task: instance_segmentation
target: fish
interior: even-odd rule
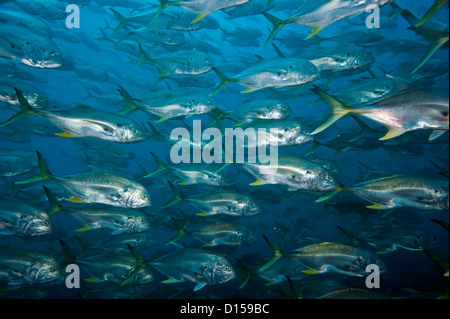
[[[18,200],[10,199],[0,199],[1,206],[0,211],[0,234],[11,235],[34,237],[35,236],[39,236],[51,233],[53,229],[53,224],[50,217],[47,213]]]
[[[449,195],[445,185],[442,181],[429,178],[401,175],[392,175],[394,176],[384,177],[359,184],[353,187],[342,188],[337,192],[347,190],[368,201],[374,203],[367,208],[379,210],[384,210],[394,208],[405,207],[422,209],[427,210],[447,210],[449,206]],[[317,200],[320,201],[326,200],[327,197]]]
[[[151,25],[156,20],[167,7],[172,5],[179,6],[187,10],[198,13],[197,18],[192,21],[193,24],[201,20],[207,16],[219,10],[244,4],[251,0],[179,0],[175,1],[165,0],[158,0],[160,4],[160,7],[154,16],[150,23]]]
[[[158,75],[163,77],[175,75],[201,75],[210,72],[214,66],[211,57],[206,53],[194,50],[186,51],[188,50],[183,50],[172,53],[161,54],[155,57],[149,57],[143,48],[141,44],[139,44],[139,48],[141,57],[137,63],[137,66],[145,61],[149,61],[157,67],[160,72]]]
[[[394,0],[365,0],[357,2],[349,0],[337,0],[339,1],[322,0],[318,1],[314,0],[307,0],[292,16],[285,20],[281,20],[265,11],[263,15],[272,23],[274,28],[266,42],[265,47],[273,40],[277,34],[285,25],[293,23],[309,27],[313,29],[310,35],[304,40],[308,40],[320,32],[328,26],[340,20],[350,17],[359,15],[365,12],[368,6],[373,5],[380,7],[392,3]]]
[[[144,232],[150,229],[150,223],[146,214],[138,210],[119,207],[112,207],[107,205],[95,204],[91,204],[82,207],[78,206],[73,209],[64,209],[83,223],[85,226],[75,231],[80,232],[84,232],[96,229],[102,229],[106,228],[112,230],[111,235],[116,235],[124,233],[137,233]]]
[[[408,132],[418,130],[433,130],[429,140],[431,141],[437,138],[449,130],[449,99],[448,90],[444,89],[432,89],[426,88],[401,90],[397,93],[378,100],[350,108],[346,107],[344,103],[338,100],[334,97],[318,88],[314,89],[333,109],[333,114],[318,128],[310,134],[315,135],[323,131],[344,116],[351,113],[362,115],[385,126],[389,129],[388,133],[380,139],[381,141],[392,139],[400,136]]]
[[[90,275],[92,277],[84,279],[86,282],[95,283],[101,283],[110,282],[122,285],[128,283],[136,285],[142,285],[150,283],[154,281],[154,278],[152,269],[148,267],[144,267],[131,278],[129,278],[131,273],[134,271],[138,263],[134,256],[128,252],[108,252],[85,256],[75,256],[67,244],[62,240],[60,240],[66,259],[74,262]]]
[[[361,277],[366,276],[366,270],[368,265],[378,265],[381,274],[387,270],[385,263],[374,253],[368,250],[357,248],[353,246],[330,242],[323,242],[288,252],[284,252],[271,240],[265,236],[263,237],[274,252],[274,256],[267,264],[260,268],[260,271],[267,269],[282,257],[287,257],[298,261],[310,269],[303,272],[307,274],[315,274],[331,272],[336,272],[350,276]]]
[[[53,41],[41,36],[37,34],[30,33],[27,28],[14,25],[10,25],[7,23],[0,23],[0,57],[12,60],[34,68],[51,69],[56,69],[62,67],[64,64],[64,60],[63,55],[59,47]]]
[[[237,123],[236,126],[240,126],[246,124],[259,120],[281,120],[288,119],[292,114],[292,108],[286,103],[280,100],[266,99],[268,100],[262,100],[250,101],[243,104],[237,107],[230,111],[223,112],[223,115],[219,116],[222,118],[230,118],[238,122]]]
[[[178,185],[182,185],[184,186],[201,184],[215,186],[227,186],[232,185],[232,180],[231,176],[218,169],[212,170],[209,164],[208,165],[198,164],[189,164],[169,166],[163,163],[155,153],[151,152],[151,154],[158,166],[156,170],[142,177],[142,179],[152,177],[164,171],[170,171],[180,179]]]
[[[194,23],[191,22],[196,19],[197,14],[187,11],[181,10],[177,10],[174,12],[163,12],[151,25],[149,22],[155,14],[155,12],[147,12],[137,15],[126,17],[116,10],[112,8],[110,9],[119,21],[119,25],[113,30],[116,32],[122,28],[132,25],[138,27],[145,27],[157,30],[166,29],[184,31],[194,31],[202,29],[218,29],[220,26],[216,19],[210,17],[206,17],[203,19]]]
[[[261,213],[260,207],[250,196],[243,194],[221,190],[211,192],[187,197],[181,193],[171,182],[168,182],[174,194],[174,198],[161,208],[167,208],[184,201],[187,202],[202,212],[198,216],[223,215],[232,216],[249,217],[257,215]]]
[[[68,201],[75,202],[105,204],[112,206],[130,208],[142,208],[151,206],[151,199],[150,195],[144,186],[137,182],[121,176],[104,172],[96,173],[85,173],[62,177],[58,177],[51,174],[44,159],[38,150],[37,153],[40,170],[40,174],[21,181],[16,181],[15,184],[20,185],[49,179],[57,182],[62,185],[71,192],[75,197]]]
[[[60,265],[54,257],[46,254],[31,250],[18,249],[15,247],[3,247],[0,250],[0,282],[6,282],[8,286],[22,286],[31,287],[34,285],[47,284],[55,282],[61,279],[62,273]]]
[[[235,246],[250,245],[256,241],[256,235],[252,229],[242,224],[223,222],[219,222],[207,225],[197,230],[191,231],[187,231],[185,226],[181,226],[173,217],[172,220],[176,226],[179,233],[165,245],[171,244],[188,235],[197,239],[204,243],[204,247],[212,247],[224,245],[229,246]]]
[[[27,29],[32,33],[51,39],[53,34],[51,28],[42,20],[36,17],[25,12],[14,10],[2,10],[0,13],[0,23],[7,23],[11,25],[16,25],[20,27],[23,27]]]
[[[267,164],[252,164],[248,163],[240,164],[246,171],[257,178],[257,181],[251,184],[251,186],[260,186],[269,184],[284,185],[288,187],[288,191],[295,191],[299,190],[313,192],[330,192],[338,190],[338,183],[332,175],[325,169],[323,165],[302,158],[289,156],[279,156],[278,163],[275,168]]]
[[[378,249],[377,254],[385,254],[393,252],[400,248],[411,251],[423,251],[439,247],[439,240],[427,232],[414,228],[407,228],[383,229],[357,236],[342,228],[337,227],[346,235],[352,239],[352,243],[356,245],[361,243],[365,243]]]
[[[26,0],[14,0],[15,5],[16,4],[30,15],[34,15],[42,17],[46,19],[51,19],[55,20],[66,19],[66,6],[58,0],[36,0],[31,3]]]
[[[162,282],[168,284],[173,283],[186,282],[191,282],[196,284],[194,291],[198,291],[208,285],[218,285],[223,284],[235,279],[236,275],[232,266],[226,258],[218,254],[198,249],[189,249],[173,244],[176,250],[157,259],[149,264],[170,279]]]
[[[91,137],[121,143],[137,143],[146,140],[143,127],[135,121],[123,116],[114,113],[103,111],[87,106],[82,105],[74,108],[66,109],[54,110],[46,112],[34,109],[27,101],[19,90],[15,89],[21,108],[19,112],[1,125],[0,127],[8,125],[27,115],[33,114],[37,114],[46,118],[65,132],[55,134],[59,136],[71,138],[76,137]]]
[[[181,117],[189,118],[195,115],[201,115],[209,113],[215,110],[217,106],[213,98],[200,93],[190,93],[184,95],[178,94],[171,96],[162,96],[159,98],[152,99],[147,102],[143,102],[149,105],[137,105],[137,103],[129,103],[126,107],[119,111],[119,114],[129,115],[138,110],[140,110],[151,115],[159,117],[158,123],[164,122],[168,120],[175,119]]]
[[[246,146],[256,146],[256,147],[277,145],[280,146],[299,146],[313,142],[313,138],[307,128],[306,129],[304,124],[298,121],[290,120],[258,120],[242,126],[243,130],[252,129],[258,132],[266,132],[263,136],[258,135],[257,139],[255,140],[250,137],[247,141],[237,140],[243,143],[247,142]]]
[[[41,91],[34,87],[23,82],[14,81],[8,80],[0,80],[0,101],[10,104],[14,109],[20,109],[20,103],[13,87],[17,87],[31,106],[36,109],[47,109],[49,103],[45,95]]]
[[[20,151],[2,151],[0,154],[0,176],[9,177],[21,175],[26,173],[38,167],[38,163],[34,152]]]
[[[216,68],[214,70],[222,82],[210,96],[218,94],[225,86],[231,82],[237,83],[248,88],[240,93],[249,93],[261,90],[267,88],[280,88],[300,86],[316,81],[320,78],[320,72],[315,65],[306,59],[296,58],[287,58],[283,59],[279,58],[260,62],[237,75],[230,78],[224,75],[221,71]]]

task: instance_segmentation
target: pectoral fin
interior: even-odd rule
[[[390,128],[388,132],[384,137],[379,140],[382,141],[383,141],[395,138],[400,136],[406,133],[407,132],[405,129],[401,128]]]
[[[72,134],[67,132],[62,132],[64,133],[57,133],[54,135],[67,138],[74,138],[78,137]]]
[[[67,202],[73,203],[77,203],[80,204],[84,203],[83,201],[76,197],[71,198],[65,199]]]
[[[250,184],[250,186],[261,186],[266,184],[263,180],[259,179],[256,180],[258,181],[253,182],[255,183]]]
[[[306,270],[302,271],[303,273],[311,275],[314,275],[321,274],[315,270],[311,269],[310,270]]]

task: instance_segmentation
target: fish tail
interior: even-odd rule
[[[302,300],[300,299],[305,299],[305,297],[299,288],[290,277],[286,275],[287,276],[285,276],[288,281],[290,286],[296,297],[296,299]]]
[[[245,264],[238,258],[236,258],[236,259],[238,263],[244,271],[246,275],[242,283],[239,287],[239,289],[243,289],[245,287],[252,276],[256,274]]]
[[[343,228],[339,226],[336,227],[346,236],[351,240],[352,245],[356,246],[360,244],[362,241],[363,240],[352,233]]]
[[[16,121],[25,116],[36,113],[40,113],[34,109],[24,97],[21,91],[15,88],[14,89],[21,107],[20,111],[13,116],[4,123],[0,125],[0,127],[3,127],[8,125]]]
[[[155,153],[151,152],[150,153],[154,159],[157,165],[157,169],[143,177],[142,179],[146,179],[147,178],[152,177],[155,175],[168,169],[166,165],[162,161]]]
[[[271,43],[281,29],[287,24],[291,23],[291,19],[286,20],[282,20],[266,12],[263,12],[264,17],[272,23],[273,27],[273,29],[270,34],[263,47],[265,48],[269,43]]]
[[[313,90],[328,104],[332,107],[332,115],[319,127],[315,131],[310,134],[315,135],[323,131],[329,127],[337,121],[346,115],[350,113],[357,113],[357,110],[353,110],[348,108],[345,104],[337,100],[336,98],[317,87]]]
[[[118,20],[119,20],[119,25],[115,28],[114,33],[115,33],[128,24],[128,21],[126,17],[121,14],[121,13],[116,10],[112,8],[110,8],[110,9]]]
[[[415,25],[415,27],[418,27],[424,24],[431,19],[439,12],[444,8],[447,3],[448,5],[449,0],[436,0],[432,7],[429,10],[420,22]]]
[[[123,99],[120,103],[124,102],[127,105],[117,113],[120,115],[123,115],[128,116],[135,112],[139,107],[135,102],[134,104],[134,100],[132,97],[128,92],[128,91],[121,86],[120,85],[118,90],[117,90],[121,95]]]
[[[16,181],[15,184],[26,184],[38,181],[49,179],[55,179],[50,172],[46,163],[39,151],[37,151],[38,160],[39,166],[40,171],[39,174],[21,181]]]
[[[263,266],[259,269],[259,271],[263,271],[267,269],[280,259],[285,256],[285,254],[271,239],[264,235],[262,235],[266,242],[272,250],[274,254],[273,255],[271,259]]]
[[[318,199],[317,198],[316,203],[319,203],[324,202],[341,193],[345,191],[352,191],[352,189],[347,187],[343,186],[340,182],[336,181],[337,183],[337,188],[334,190],[327,193]]]
[[[221,81],[221,82],[217,88],[215,90],[210,96],[213,96],[217,94],[227,85],[231,82],[231,79],[226,76],[221,71],[216,68],[213,68],[213,69]]]
[[[144,50],[141,43],[138,43],[139,50],[140,54],[140,57],[138,61],[135,66],[138,66],[144,62],[148,61],[152,62],[153,61],[147,54]]]
[[[449,41],[449,33],[444,33],[438,36],[436,36],[434,31],[426,28],[416,27],[410,27],[410,29],[423,36],[430,40],[431,44],[429,49],[419,63],[419,64],[412,72],[412,74],[416,73],[420,68],[428,62],[428,61],[434,54],[438,50]]]
[[[163,206],[162,207],[163,209],[166,208],[170,207],[185,200],[183,196],[179,190],[169,181],[170,182],[168,182],[174,194],[174,198]]]
[[[133,270],[127,278],[121,285],[122,286],[126,284],[138,275],[139,272],[143,269],[148,266],[148,265],[142,255],[138,252],[136,248],[131,245],[127,243],[128,244],[126,244],[133,256],[136,260],[136,265]]]
[[[47,186],[42,186],[44,189],[48,199],[49,203],[49,207],[46,212],[48,213],[46,214],[52,215],[63,210],[62,206],[60,205],[58,201],[54,195],[51,191],[51,190],[46,187]]]
[[[75,255],[67,244],[64,240],[59,240],[60,243],[63,251],[64,256],[64,260],[61,265],[63,268],[67,266],[67,265],[74,264],[76,260],[76,256]]]
[[[178,231],[178,234],[168,242],[165,245],[167,246],[172,244],[176,242],[182,238],[190,234],[185,229],[187,225],[184,226],[184,227],[180,225],[178,221],[172,217],[171,218],[176,227]]]
[[[164,135],[160,133],[150,121],[147,121],[148,124],[152,132],[151,132],[152,134],[150,135],[148,139],[163,138],[164,136]]]
[[[160,4],[160,6],[159,8],[150,22],[148,26],[151,26],[158,17],[162,14],[165,9],[171,5],[175,4],[169,1],[171,0],[158,0]]]

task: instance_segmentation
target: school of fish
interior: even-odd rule
[[[448,299],[448,252],[449,184],[448,137],[449,123],[448,52],[449,30],[448,0],[401,1],[397,0],[41,0],[0,0],[0,298],[209,299],[416,299]],[[264,150],[278,148],[277,162],[248,159],[223,161],[233,150],[215,146],[226,139],[225,134],[206,139],[195,139],[196,121],[201,121],[205,134],[233,130],[271,131],[263,139],[235,138],[249,154],[252,145]],[[171,156],[176,150],[203,155],[214,148],[214,161],[176,163]],[[76,289],[68,289],[66,266],[78,265],[82,284]],[[378,269],[383,287],[369,290],[366,280],[373,265]],[[172,136],[178,128],[190,135]],[[65,10],[76,4],[74,11]]]

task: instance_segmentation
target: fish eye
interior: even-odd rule
[[[141,134],[142,132],[139,128],[138,130],[137,128],[136,133]]]
[[[123,125],[119,123],[115,126],[119,127],[123,127]]]
[[[149,197],[145,194],[141,194],[143,195],[141,196],[143,199],[147,199]]]
[[[308,175],[312,175],[312,172],[308,170],[306,173]]]
[[[331,180],[331,176],[326,176],[326,180]]]

